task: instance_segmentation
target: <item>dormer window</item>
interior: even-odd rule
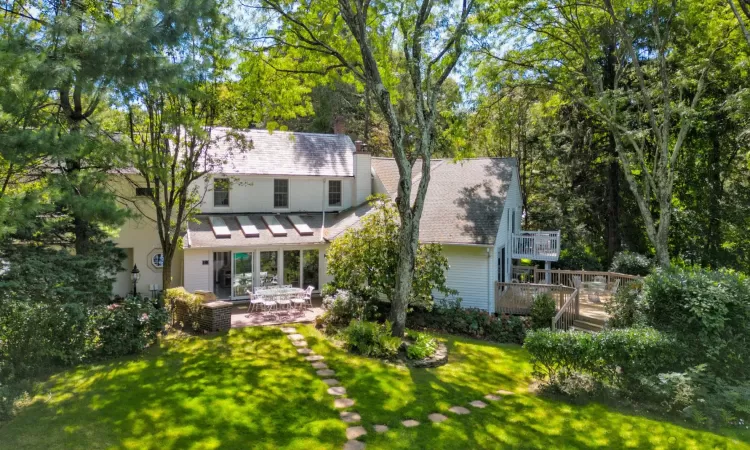
[[[274,179],[274,208],[289,208],[289,179]]]
[[[342,206],[342,180],[329,180],[328,198],[328,205],[333,207],[334,206]]]
[[[228,178],[215,178],[214,181],[214,206],[225,207],[229,207],[229,197],[230,183]]]

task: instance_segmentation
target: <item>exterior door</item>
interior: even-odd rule
[[[497,266],[498,270],[498,276],[497,278],[499,282],[507,282],[506,275],[506,266],[505,247],[501,247],[499,253],[498,262]]]
[[[253,292],[253,253],[249,252],[233,252],[232,263],[232,300],[239,299],[248,298],[248,291]]]

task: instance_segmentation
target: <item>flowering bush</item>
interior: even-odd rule
[[[459,301],[445,301],[434,306],[430,311],[416,308],[407,318],[407,327],[415,329],[427,329],[454,334],[460,334],[478,338],[483,338],[498,342],[513,343],[522,343],[526,332],[530,327],[530,320],[525,317],[521,317],[505,315],[499,317],[482,310],[470,308],[462,308]]]
[[[111,357],[137,353],[143,350],[155,341],[159,333],[164,328],[168,318],[166,311],[153,305],[151,300],[138,297],[131,297],[120,303],[97,309],[96,328],[98,341],[96,346],[98,354]]]

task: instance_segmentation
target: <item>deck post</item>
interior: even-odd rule
[[[545,280],[546,284],[551,284],[551,261],[545,261]]]

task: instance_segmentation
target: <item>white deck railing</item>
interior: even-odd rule
[[[511,241],[511,246],[512,258],[517,259],[526,259],[546,261],[558,261],[560,253],[560,231],[523,231],[518,234],[512,234]]]

